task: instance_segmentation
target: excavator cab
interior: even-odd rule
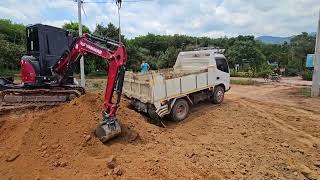
[[[60,58],[63,53],[69,51],[69,48],[73,41],[73,39],[70,32],[66,30],[46,25],[39,24],[35,24],[26,27],[27,47],[27,51],[26,55],[21,58],[21,72],[22,82],[27,85],[36,86],[42,85],[53,80],[53,77],[51,69],[57,62]],[[67,82],[73,85],[73,80],[72,73],[68,74],[68,78]]]

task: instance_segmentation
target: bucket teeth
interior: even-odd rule
[[[112,119],[106,120],[104,119],[97,127],[95,132],[96,136],[100,141],[104,143],[114,138],[120,134],[121,134],[121,128],[117,120],[116,119]]]

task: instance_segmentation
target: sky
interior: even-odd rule
[[[131,38],[149,33],[173,35],[171,34],[182,34],[194,36],[206,36],[214,38],[227,36],[232,37],[239,35],[252,35],[256,36],[267,35],[286,37],[304,32],[315,32],[317,27],[317,21],[319,16],[320,0],[146,0],[138,2],[140,0],[126,0],[134,2],[123,2],[121,10],[121,26],[122,32],[126,37]],[[77,3],[72,0],[0,0],[0,18],[9,19],[17,23],[30,24],[41,23],[60,27],[65,23],[72,21],[77,21],[78,17],[77,10]],[[97,23],[106,25],[111,22],[118,26],[117,6],[110,0],[85,0],[83,5],[86,15],[83,15],[83,23],[93,31]],[[104,1],[109,3],[91,3]]]

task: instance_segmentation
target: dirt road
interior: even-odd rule
[[[283,86],[266,85],[258,86],[241,86],[233,85],[231,91],[226,94],[225,101],[222,105],[217,106],[207,102],[193,108],[191,114],[184,122],[178,123],[167,122],[168,128],[162,128],[146,123],[146,117],[128,108],[125,100],[121,102],[121,107],[118,116],[122,124],[124,132],[122,136],[105,145],[93,137],[92,132],[100,118],[100,110],[103,94],[96,92],[90,93],[66,105],[49,109],[37,109],[24,112],[15,112],[0,117],[0,179],[139,179],[320,179],[320,98],[307,98],[299,96],[296,88]],[[116,166],[115,170],[110,169],[110,162]]]
[[[307,81],[302,79],[302,77],[298,76],[294,76],[296,77],[282,77],[281,80],[281,84],[284,85],[301,86],[312,86],[312,81]],[[246,80],[250,79],[255,81],[257,82],[264,83],[267,81],[263,79],[265,78],[253,78],[237,77],[231,77],[232,80]]]

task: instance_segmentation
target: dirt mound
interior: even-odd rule
[[[17,147],[17,141],[11,142],[13,148],[4,155],[10,163],[6,169],[12,172],[7,174],[10,176],[27,176],[30,178],[41,176],[41,174],[47,174],[51,177],[60,178],[62,177],[67,178],[75,177],[79,178],[88,177],[95,179],[107,175],[108,171],[105,159],[110,156],[114,155],[114,152],[121,152],[126,144],[139,144],[147,141],[151,138],[147,131],[156,133],[160,131],[159,127],[154,126],[144,121],[145,117],[138,113],[128,108],[127,100],[123,100],[117,116],[121,123],[123,132],[121,136],[108,144],[104,145],[94,137],[94,130],[101,119],[102,93],[89,93],[82,97],[62,106],[53,108],[44,112],[39,115],[37,111],[30,114],[22,120],[31,122],[22,137],[20,147]],[[63,174],[55,174],[55,169],[59,169]],[[1,122],[3,127],[4,121]]]
[[[24,112],[14,112],[5,116],[0,116],[0,179],[147,179],[320,179],[320,136],[319,132],[320,122],[320,116],[318,108],[320,104],[320,99],[303,99],[295,97],[284,87],[279,94],[279,87],[233,86],[232,90],[226,94],[225,102],[221,105],[214,105],[209,102],[204,102],[193,107],[188,118],[181,123],[168,123],[167,128],[161,128],[145,122],[146,117],[128,108],[128,102],[123,98],[117,116],[122,124],[123,134],[118,138],[105,145],[95,138],[92,132],[101,118],[101,109],[103,93],[89,93],[82,97],[62,106],[49,109],[36,109]]]

